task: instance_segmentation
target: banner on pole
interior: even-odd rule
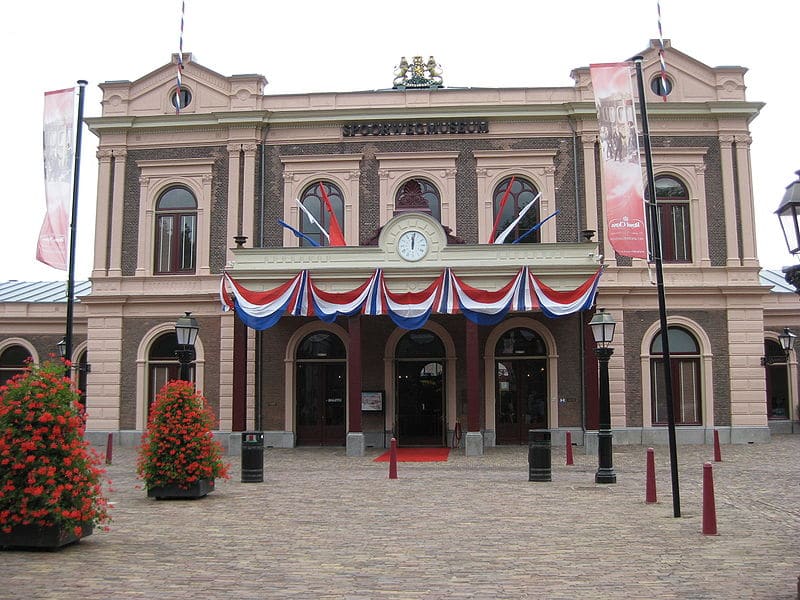
[[[632,79],[632,62],[589,65],[598,115],[601,149],[601,161],[603,176],[602,192],[605,199],[605,212],[608,240],[619,255],[648,259],[647,231],[645,213],[643,179],[641,166]]]
[[[75,88],[69,88],[45,93],[44,105],[43,148],[46,212],[39,234],[36,256],[37,260],[54,268],[66,271],[68,269],[69,225],[73,178],[74,150],[74,118]]]

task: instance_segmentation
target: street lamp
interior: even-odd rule
[[[57,347],[59,355],[62,359],[67,357],[66,356],[66,350],[67,344],[66,337],[62,337],[60,341],[57,343]]]
[[[177,340],[177,347],[175,352],[180,364],[180,379],[186,381],[190,381],[190,373],[189,366],[194,357],[194,348],[199,330],[199,326],[196,319],[192,317],[190,312],[185,312],[185,315],[177,319],[175,325],[175,329]]]
[[[616,324],[611,314],[607,313],[604,308],[600,308],[589,323],[596,345],[595,352],[598,359],[600,369],[599,378],[599,421],[598,444],[598,467],[595,477],[595,483],[616,483],[616,474],[613,467],[612,441],[608,364],[614,350],[610,346],[613,339]]]
[[[797,171],[798,179],[787,186],[784,196],[778,208],[775,212],[778,216],[789,253],[793,255],[800,253],[800,171]],[[800,294],[800,264],[782,268],[787,282],[795,287],[797,293]]]

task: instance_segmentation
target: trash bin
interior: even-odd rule
[[[241,444],[241,482],[263,482],[264,436],[264,432],[255,432],[251,431],[242,433]]]
[[[551,434],[550,430],[544,429],[529,430],[529,481],[543,482],[548,482],[552,480],[551,475]]]

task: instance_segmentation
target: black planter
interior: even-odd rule
[[[17,525],[8,533],[0,532],[0,548],[11,549],[55,550],[77,542],[84,537],[91,535],[93,531],[93,524],[84,524],[80,536],[76,535],[73,528],[67,528],[59,526],[41,526],[32,524],[30,525]]]
[[[214,479],[203,479],[195,482],[184,484],[173,483],[162,486],[155,486],[147,489],[147,496],[159,499],[194,499],[203,497],[214,490],[215,486]]]

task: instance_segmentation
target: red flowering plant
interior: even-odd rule
[[[86,533],[86,529],[109,522],[108,505],[102,489],[104,472],[99,455],[84,438],[85,427],[84,410],[79,401],[79,395],[65,375],[69,362],[48,360],[39,365],[32,364],[0,387],[0,532],[10,533],[18,526],[58,527],[79,537]]]
[[[191,382],[172,379],[160,390],[151,409],[146,430],[143,435],[137,465],[137,472],[144,481],[147,489],[175,484],[183,489],[198,481],[218,478],[228,478],[228,466],[222,460],[222,446],[213,437],[214,416],[201,393],[197,392]]]

